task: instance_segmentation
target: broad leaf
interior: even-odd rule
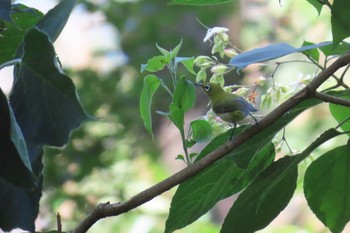
[[[230,0],[172,0],[169,4],[187,5],[194,6],[205,6],[219,4],[231,2]]]
[[[37,26],[38,28],[46,33],[50,39],[51,42],[54,42],[56,40],[63,29],[77,1],[78,0],[62,0],[52,9],[46,13],[44,17],[38,22]]]
[[[195,87],[193,83],[185,78],[184,76],[181,76],[177,82],[176,87],[174,93],[173,100],[170,106],[170,112],[174,111],[178,109],[182,109],[185,112],[189,110],[194,105],[196,96],[195,93]]]
[[[334,46],[333,44],[332,44],[321,47],[320,46],[320,50],[324,53],[325,56],[338,55],[342,55],[347,52],[350,51],[350,44],[346,42],[342,42]]]
[[[317,10],[318,14],[320,14],[322,10],[323,4],[320,0],[307,0],[312,6],[313,4],[313,7]]]
[[[190,123],[190,127],[192,131],[192,138],[195,142],[199,142],[199,143],[208,141],[212,136],[212,130],[210,124],[205,120],[195,120]]]
[[[308,168],[305,174],[304,187],[304,192],[309,205],[312,210],[321,221],[334,233],[341,233],[345,226],[350,220],[350,162],[349,145],[338,147],[326,153],[313,162]]]
[[[10,183],[20,186],[27,189],[32,189],[35,185],[35,177],[32,172],[32,169],[27,152],[25,143],[21,132],[12,113],[11,107],[8,104],[7,98],[4,94],[0,88],[0,143],[0,179],[3,179]]]
[[[7,29],[1,33],[0,40],[0,64],[5,62],[14,58],[18,47],[23,42],[23,38],[26,31],[37,23],[43,15],[42,13],[35,9],[26,7],[26,6],[20,4],[16,4],[13,8],[13,22],[15,23],[10,23],[6,22],[5,25]]]
[[[72,130],[80,126],[81,122],[88,119],[88,118],[78,99],[76,91],[73,83],[68,76],[64,75],[56,60],[56,55],[53,47],[46,34],[34,28],[27,32],[24,41],[24,54],[21,65],[18,71],[10,98],[10,102],[16,117],[18,123],[26,140],[27,144],[31,144],[41,146],[45,144],[52,146],[62,146],[67,143]]]
[[[38,213],[39,209],[39,201],[41,197],[42,183],[43,181],[41,172],[42,170],[42,154],[33,162],[33,171],[35,176],[39,177],[36,187],[30,190],[27,190],[20,187],[14,185],[0,178],[0,185],[1,189],[0,196],[0,228],[5,231],[9,231],[15,228],[20,228],[30,232],[34,232],[34,223]]]
[[[274,160],[274,147],[272,144],[268,144],[258,152],[253,150],[245,153],[254,153],[256,158],[247,169],[241,169],[229,160],[223,159],[214,164],[196,176],[180,184],[172,201],[169,216],[166,223],[166,228],[165,232],[173,232],[174,230],[182,228],[196,220],[212,208],[217,202],[238,192],[241,190],[254,179],[254,177]],[[231,134],[231,130],[214,139],[201,153],[208,153],[227,141]]]
[[[289,44],[283,43],[271,45],[264,47],[251,50],[237,55],[230,60],[229,65],[236,66],[238,70],[242,69],[251,64],[270,60],[278,58],[294,53],[298,52],[302,52],[331,44],[331,42],[324,42],[318,44],[300,47],[301,48],[295,48]]]
[[[143,88],[141,93],[140,102],[140,109],[141,117],[144,123],[146,130],[152,135],[152,139],[154,137],[152,128],[151,111],[151,106],[153,97],[158,88],[160,84],[160,80],[154,75],[149,75],[144,78],[143,83]]]
[[[11,0],[0,0],[0,20],[5,20],[9,22],[12,22],[11,15]]]
[[[318,62],[319,58],[319,52],[317,48],[313,48],[315,49],[308,50],[303,53],[309,56],[314,60]],[[307,46],[311,46],[316,44],[313,43],[308,41],[304,41],[304,42],[302,46],[302,47]]]
[[[342,40],[350,36],[349,14],[350,10],[350,5],[348,1],[344,0],[335,0],[332,5],[331,8],[331,21],[333,40],[334,45],[335,45],[339,44]]]
[[[156,56],[152,58],[147,61],[147,64],[142,64],[141,67],[141,73],[145,71],[154,72],[158,71],[163,70],[166,65],[171,61],[170,57],[170,53],[166,56],[162,55],[158,56]]]
[[[269,224],[286,206],[292,197],[296,187],[297,175],[297,167],[286,170],[294,159],[293,157],[285,157],[270,165],[243,191],[233,205],[225,219],[224,223],[220,232],[223,233],[231,233],[254,232],[263,228]]]
[[[329,104],[329,108],[331,113],[333,117],[338,123],[342,123],[342,125],[340,126],[343,131],[350,131],[350,119],[348,119],[350,115],[350,108],[348,107],[343,106],[334,104]],[[349,99],[350,101],[350,99],[349,95],[347,95],[340,98]],[[347,135],[350,136],[350,133]],[[348,120],[345,122],[343,121]]]
[[[175,63],[178,64],[178,63],[182,63],[188,71],[192,74],[196,75],[196,73],[193,68],[194,64],[194,57],[176,57],[175,59]]]

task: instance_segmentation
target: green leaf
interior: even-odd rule
[[[194,141],[199,143],[203,142],[207,142],[212,136],[212,130],[210,124],[205,120],[195,120],[190,123],[191,130],[192,128],[192,137]]]
[[[177,46],[172,50],[170,51],[171,57],[171,59],[175,59],[182,45],[182,39]]]
[[[182,5],[199,6],[205,6],[219,4],[231,2],[232,1],[226,0],[172,0],[169,4],[173,5],[177,4],[178,5]]]
[[[184,136],[184,113],[183,109],[176,109],[171,112],[170,112],[168,116],[170,119],[179,130],[182,136],[183,134]]]
[[[12,107],[19,125],[26,140],[27,144],[31,144],[39,146],[45,145],[56,146],[62,146],[67,143],[72,130],[80,126],[81,123],[89,118],[82,107],[80,103],[73,83],[69,77],[64,75],[56,60],[56,54],[52,45],[47,35],[33,27],[26,35],[24,41],[24,54],[21,65],[15,78],[15,82],[10,97],[10,103]]]
[[[141,117],[144,123],[146,129],[152,136],[153,139],[154,137],[152,128],[151,111],[151,106],[153,97],[158,88],[160,84],[160,80],[154,75],[149,75],[144,78],[143,83],[143,88],[141,93],[140,102],[140,109]]]
[[[333,40],[334,45],[335,45],[339,44],[342,40],[350,36],[349,14],[350,10],[350,5],[348,1],[344,0],[335,0],[332,5],[331,8],[331,21]]]
[[[36,26],[42,31],[43,31],[47,34],[50,39],[52,43],[56,40],[63,29],[77,1],[78,0],[62,0],[52,9],[46,13],[44,17],[38,22]]]
[[[13,8],[13,12],[12,14],[14,23],[10,23],[6,22],[5,24],[6,30],[1,32],[0,41],[0,64],[10,60],[14,58],[18,47],[23,42],[23,38],[26,31],[37,23],[43,15],[42,13],[35,9],[26,7],[26,6],[20,4],[16,4]]]
[[[201,216],[211,209],[217,202],[238,192],[253,180],[256,175],[271,163],[274,161],[274,147],[271,142],[259,151],[249,151],[255,154],[255,159],[246,170],[238,168],[232,161],[223,159],[214,164],[194,177],[180,184],[172,201],[169,216],[167,220],[165,232],[173,232],[174,230],[182,228],[198,219]],[[212,141],[201,153],[208,153],[216,148],[226,141],[230,137],[231,131],[229,131],[224,134],[219,136]]]
[[[320,49],[324,54],[326,56],[337,55],[341,55],[348,52],[350,49],[350,44],[346,42],[342,42],[336,45],[332,45],[334,44],[327,45],[323,47],[320,47]]]
[[[170,56],[170,52],[165,49],[161,47],[156,43],[156,46],[161,53],[165,56],[168,57],[166,56]]]
[[[320,60],[319,59],[319,52],[317,48],[313,48],[315,49],[308,50],[303,53],[309,56],[316,61]],[[306,46],[310,46],[315,45],[314,43],[306,41],[305,40],[302,46],[302,47]]]
[[[333,117],[338,123],[342,123],[345,120],[349,118],[350,114],[350,108],[348,107],[343,106],[334,104],[329,104],[329,108],[331,113]],[[350,131],[350,119],[340,126],[343,131]],[[348,95],[346,95],[341,97],[342,98],[350,100],[350,96]],[[348,134],[347,134],[350,138],[350,133]]]
[[[170,56],[171,55],[165,56],[159,55],[161,56],[156,56],[152,58],[147,61],[147,64],[142,64],[141,67],[141,73],[145,71],[154,72],[156,72],[164,69],[165,66],[171,61]]]
[[[228,213],[222,226],[221,233],[231,233],[254,232],[267,226],[286,206],[292,197],[296,187],[297,177],[297,167],[290,169],[286,172],[286,169],[294,159],[294,157],[285,157],[273,163],[262,172],[239,196]]]
[[[175,59],[175,63],[178,64],[179,62],[183,64],[184,66],[191,74],[196,75],[196,73],[193,68],[194,64],[194,57],[176,57]]]
[[[173,100],[170,106],[170,112],[172,112],[178,109],[182,109],[185,112],[189,110],[194,105],[196,96],[195,93],[195,87],[193,83],[185,78],[184,76],[181,76],[177,82],[176,87],[174,93]]]
[[[36,180],[34,174],[32,173],[32,169],[29,157],[26,149],[26,145],[21,131],[18,126],[15,118],[9,105],[6,97],[0,88],[0,117],[1,121],[0,126],[0,179],[3,179],[10,183],[21,187],[27,189],[32,189],[35,185]]]
[[[334,233],[341,233],[345,226],[350,220],[350,168],[349,145],[338,147],[326,153],[313,162],[308,168],[305,174],[304,187],[304,192],[309,205],[312,210],[321,221]]]
[[[319,15],[320,15],[320,14],[322,10],[322,8],[324,4],[320,2],[322,1],[318,0],[307,0],[312,6],[313,4],[313,6],[317,11]]]

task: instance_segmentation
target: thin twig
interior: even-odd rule
[[[256,124],[239,135],[232,140],[228,141],[224,144],[197,162],[176,173],[168,178],[145,190],[134,196],[128,200],[122,203],[109,204],[98,205],[73,231],[73,233],[80,233],[85,232],[94,224],[99,220],[106,217],[116,216],[129,211],[151,200],[155,197],[174,187],[184,181],[194,176],[244,143],[250,138],[273,124],[278,119],[297,105],[307,99],[313,97],[318,87],[330,77],[340,68],[350,63],[350,54],[346,54],[338,59],[332,64],[317,75],[306,87],[289,99],[280,105]]]

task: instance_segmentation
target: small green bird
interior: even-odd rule
[[[256,120],[251,114],[251,112],[259,111],[246,101],[243,97],[230,93],[226,92],[222,87],[214,83],[206,82],[204,83],[198,83],[194,85],[201,86],[205,93],[209,96],[211,103],[211,107],[215,114],[225,121],[233,124],[235,128],[238,121],[245,119],[249,114]]]

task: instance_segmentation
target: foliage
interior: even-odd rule
[[[45,15],[34,9],[21,5],[11,5],[11,1],[1,1],[0,17],[2,26],[8,30],[1,31],[0,44],[0,68],[15,64],[14,81],[11,93],[8,98],[0,89],[0,112],[2,120],[0,124],[0,228],[6,231],[18,227],[33,232],[43,185],[43,166],[44,146],[62,147],[69,141],[72,131],[88,120],[93,120],[82,107],[72,80],[63,71],[52,44],[57,38],[64,27],[76,1],[64,0]],[[165,232],[171,232],[189,225],[206,213],[220,200],[241,192],[231,208],[221,228],[221,232],[254,232],[267,226],[288,204],[297,186],[298,166],[326,141],[343,134],[349,135],[348,87],[344,82],[348,66],[338,78],[333,69],[331,76],[338,82],[335,86],[319,91],[297,105],[293,106],[268,127],[260,131],[233,150],[194,176],[181,182],[172,200],[168,218],[165,225]],[[296,88],[289,86],[268,85],[265,78],[246,88],[228,86],[225,90],[239,94],[258,106],[256,89],[261,85],[267,89],[260,103],[262,109],[269,111],[290,98],[297,98],[303,89],[330,67],[331,62],[347,53],[349,46],[344,39],[348,37],[350,31],[346,20],[350,11],[348,4],[340,0],[332,2],[308,0],[320,14],[323,6],[329,7],[332,13],[331,22],[333,41],[318,43],[306,42],[298,49],[286,43],[270,45],[242,52],[232,46],[226,28],[218,27],[209,29],[204,41],[212,41],[212,55],[180,56],[182,41],[171,50],[156,46],[161,54],[149,59],[141,68],[141,73],[148,73],[143,79],[143,88],[140,94],[140,114],[146,129],[154,139],[152,120],[152,105],[154,94],[162,88],[170,100],[166,111],[156,111],[160,116],[168,118],[178,129],[185,155],[177,155],[178,159],[183,160],[190,169],[193,164],[199,164],[217,150],[224,148],[232,135],[237,138],[256,126],[242,124],[236,129],[231,129],[210,111],[204,116],[189,123],[189,128],[185,127],[185,116],[193,107],[196,101],[195,82],[210,81],[224,86],[228,75],[234,71],[242,71],[251,64],[270,62],[277,64],[271,79],[282,63],[274,60],[294,53],[302,53],[308,63],[312,63],[317,69]],[[348,204],[347,174],[349,169],[348,144],[330,150],[311,163],[306,172],[303,187],[309,206],[319,219],[333,232],[341,232],[350,219]],[[276,158],[279,144],[274,143],[276,136],[302,112],[324,102],[333,102],[330,106],[331,115],[338,123],[313,142],[302,153]],[[200,6],[224,3],[228,1],[194,0],[172,0],[170,4],[179,4]],[[208,143],[200,152],[189,152],[195,144]],[[230,59],[226,65],[222,59]],[[168,76],[163,77],[166,69]],[[336,131],[340,127],[344,132]],[[260,120],[263,116],[255,115]]]

